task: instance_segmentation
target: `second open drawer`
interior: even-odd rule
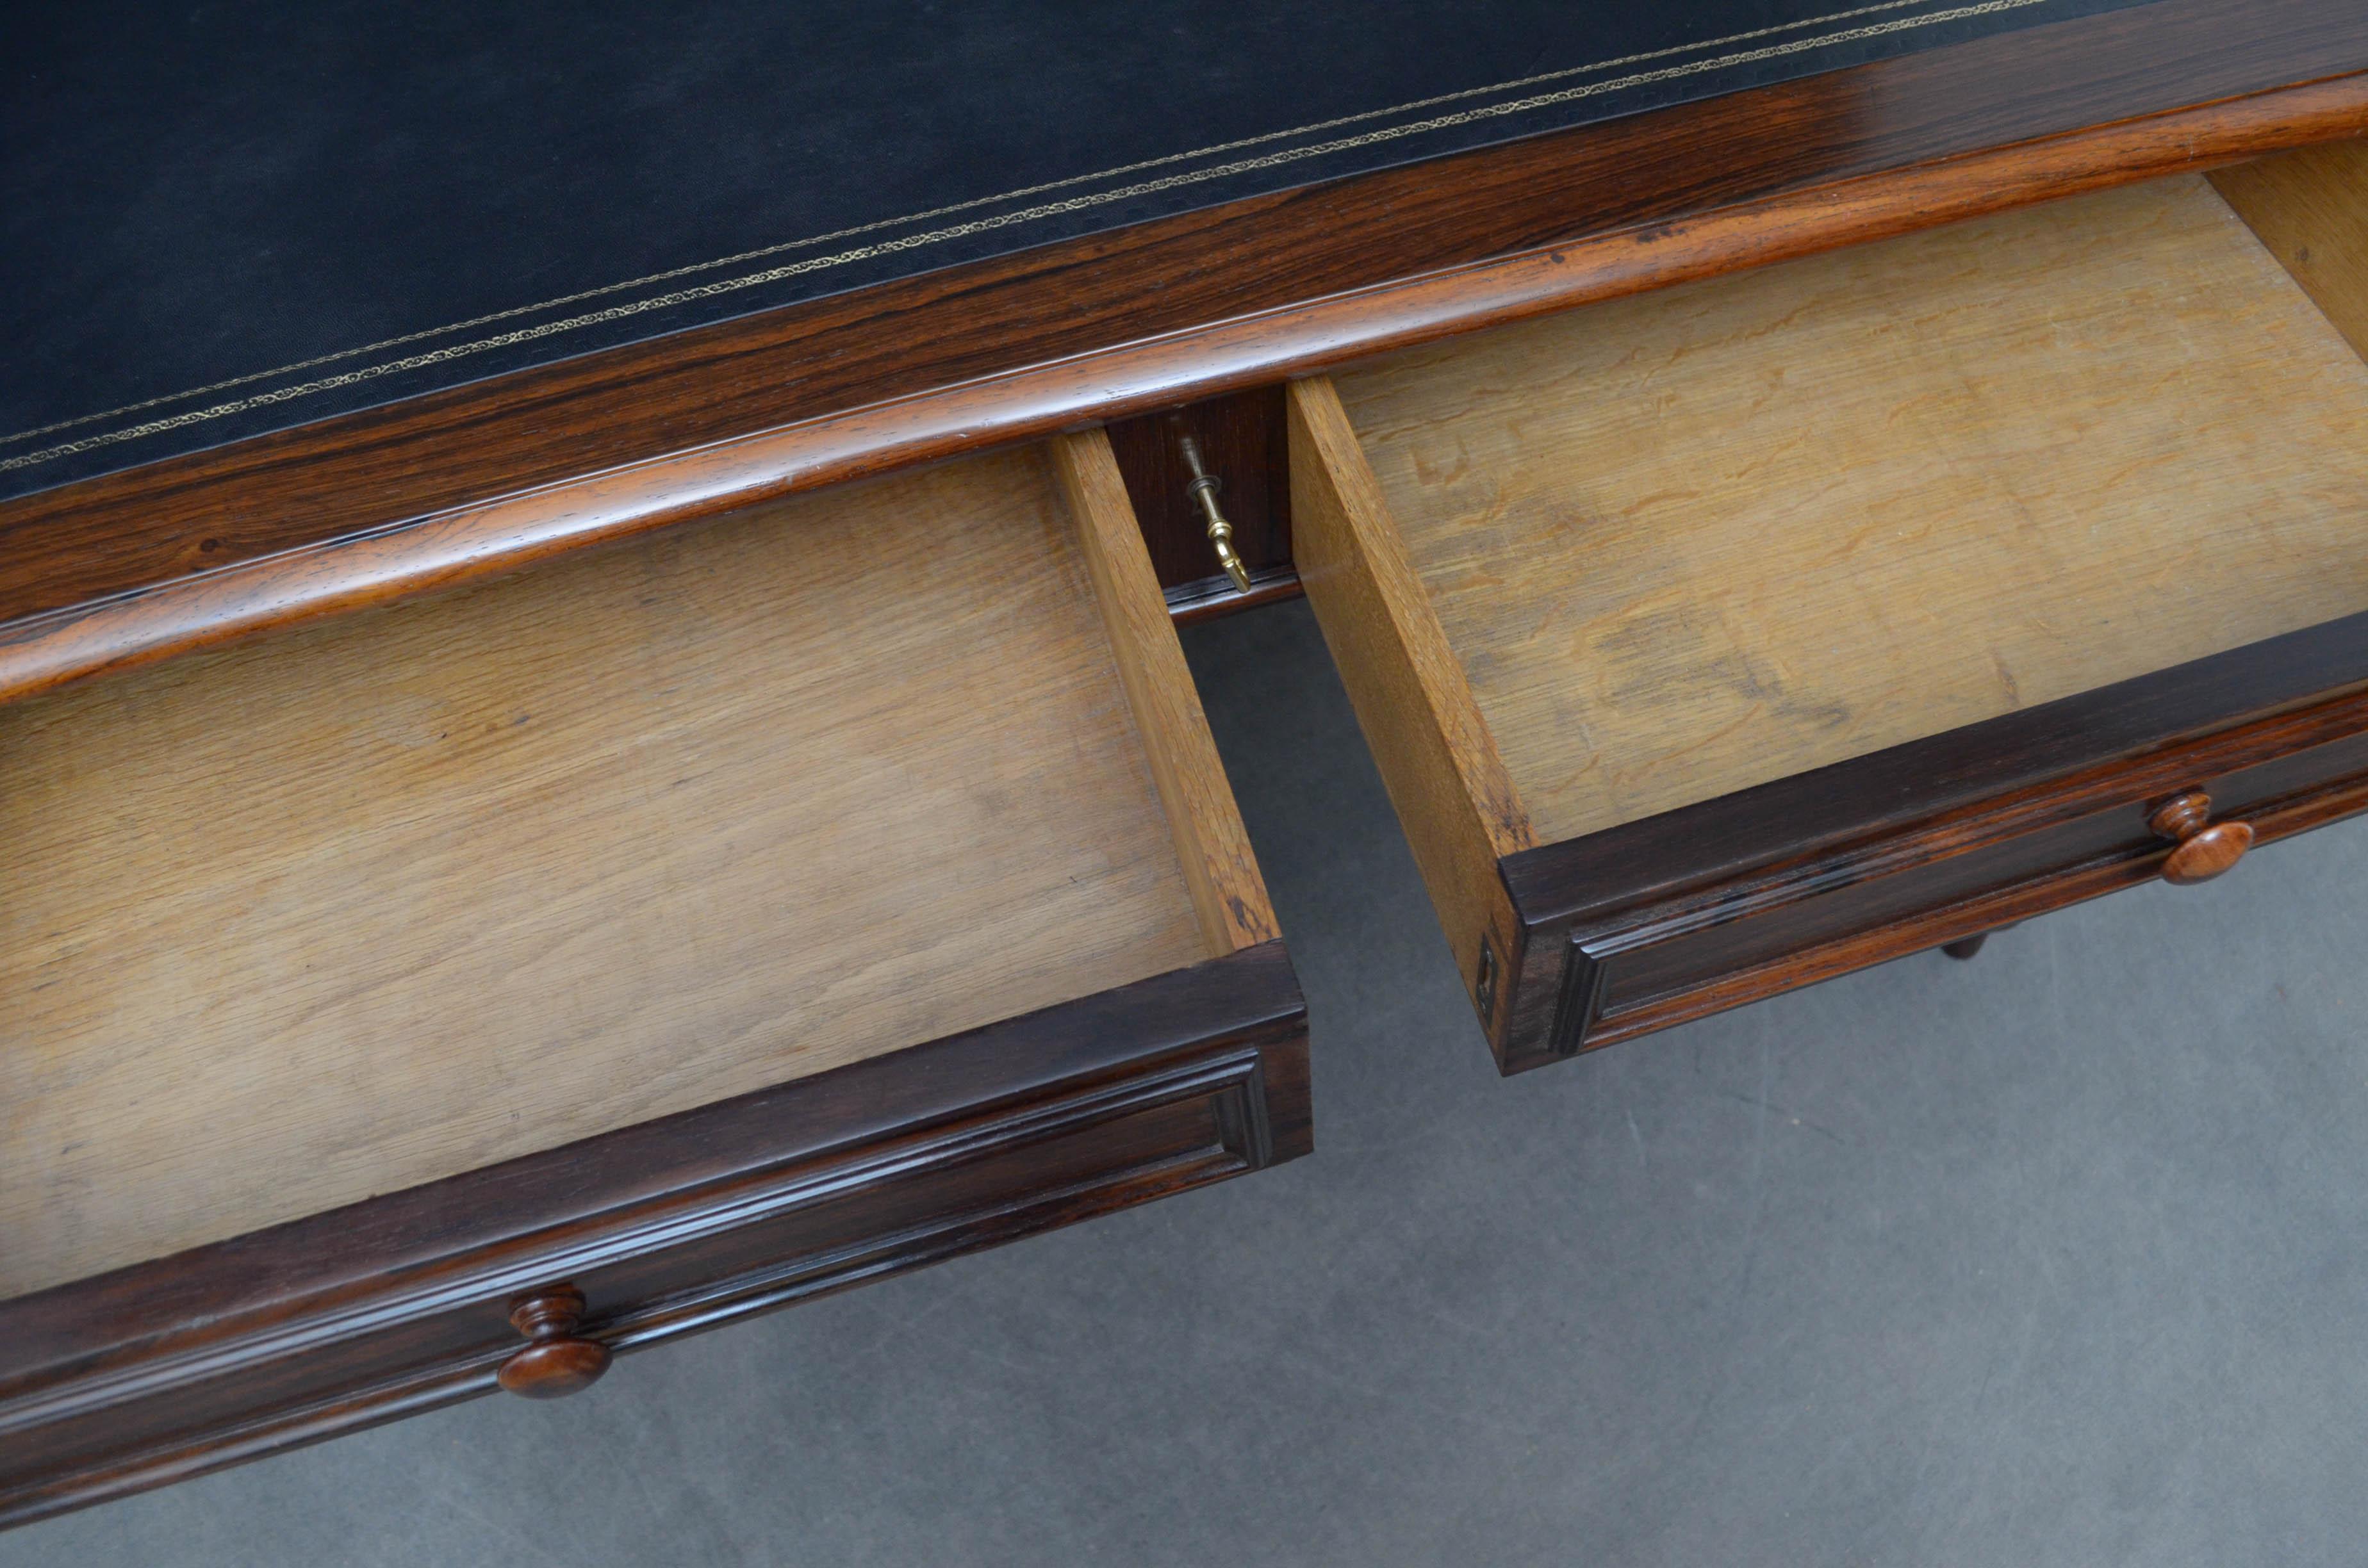
[[[1292,392],[1293,523],[1303,579],[1408,833],[1499,1064],[1525,1068],[2162,874],[2200,881],[2247,846],[2356,810],[2368,791],[2368,369],[2344,335],[2342,301],[2294,258],[2362,169],[2358,149],[2336,149],[2263,175],[2140,186],[1590,308],[1405,353]]]

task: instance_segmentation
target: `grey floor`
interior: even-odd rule
[[[1376,777],[1303,606],[1199,629],[1188,640],[1314,1015],[1319,1152],[1297,1165],[628,1359],[595,1392],[556,1406],[489,1400],[0,1537],[0,1564],[362,1564],[1315,1563],[2358,1563],[2368,1551],[2368,969],[2362,943],[2368,824],[2266,850],[2208,889],[2146,888],[2012,931],[1970,965],[1925,955],[1509,1082],[1493,1074]]]

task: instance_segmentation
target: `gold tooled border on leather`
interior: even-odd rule
[[[1218,179],[1708,73],[1952,22],[2058,3],[2055,0],[1979,0],[1872,23],[1861,18],[1935,4],[1937,0],[1883,0],[1877,5],[1452,93],[1024,187],[717,258],[420,331],[0,437],[3,446],[367,355],[727,267],[1164,167],[1219,157],[1221,162],[780,264],[465,342],[436,347],[0,459],[3,472],[434,365],[825,270]],[[1403,115],[1419,117],[1238,159],[1223,155]],[[1860,25],[1771,43],[1757,43],[1775,35],[1848,20]],[[1608,70],[1626,74],[1539,93],[1526,90]],[[1520,94],[1506,101],[1438,113],[1422,112],[1504,93]],[[1727,52],[1634,72],[1624,68],[1722,48]]]

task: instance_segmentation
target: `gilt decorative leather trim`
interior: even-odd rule
[[[1501,0],[1462,6],[1041,3],[939,6],[828,0],[786,8],[721,0],[666,18],[589,16],[577,6],[316,6],[252,0],[196,12],[156,6],[131,23],[61,5],[24,8],[1,24],[0,204],[12,235],[0,258],[0,319],[12,349],[0,381],[0,495],[13,494],[499,373],[916,272],[1255,195],[2145,0],[1693,0],[1660,6]]]

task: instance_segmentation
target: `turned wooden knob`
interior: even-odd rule
[[[530,1343],[507,1358],[497,1370],[497,1381],[503,1389],[529,1398],[547,1399],[562,1397],[589,1386],[606,1371],[613,1357],[606,1345],[576,1335],[586,1303],[582,1291],[564,1284],[517,1301],[509,1314],[511,1323]]]
[[[2210,824],[2211,802],[2207,794],[2200,790],[2184,792],[2161,804],[2150,816],[2149,824],[2155,833],[2178,844],[2164,862],[2161,873],[2167,881],[2182,885],[2199,883],[2219,876],[2233,867],[2252,845],[2252,825],[2239,820]]]

